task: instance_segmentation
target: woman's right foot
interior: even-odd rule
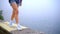
[[[13,26],[13,22],[11,20],[9,23],[9,26]]]
[[[13,23],[11,20],[9,23],[10,28],[11,27],[17,27],[17,24]]]

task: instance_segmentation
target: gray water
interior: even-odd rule
[[[23,0],[22,6],[20,7],[19,8],[19,22],[20,24],[28,27],[32,29],[44,32],[47,34],[60,34],[60,26],[59,28],[60,24],[60,5],[59,0]],[[3,11],[4,20],[6,21],[10,21],[10,17],[12,13],[12,9],[9,3],[8,4],[8,0],[0,0],[0,6],[1,8],[0,9],[4,10]],[[15,22],[15,21],[14,20],[14,22]]]

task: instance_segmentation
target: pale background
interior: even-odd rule
[[[32,29],[33,29],[45,32],[47,34],[60,34],[60,13],[59,15],[60,9],[59,11],[60,7],[60,3],[59,0],[23,0],[22,5],[23,6],[19,7],[19,22],[20,24],[31,28]],[[8,1],[9,0],[0,0],[0,10],[3,10],[3,14],[2,14],[4,18],[5,21],[10,21],[10,18],[12,13],[12,9]],[[14,22],[15,22],[15,21],[14,20]]]

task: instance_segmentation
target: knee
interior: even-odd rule
[[[15,11],[15,14],[18,15],[18,11]]]
[[[18,16],[18,9],[13,10],[16,12],[14,12],[16,16],[17,14]]]

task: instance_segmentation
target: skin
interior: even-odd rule
[[[13,14],[12,12],[11,20],[14,20],[15,17],[16,23],[17,25],[18,23],[18,7],[16,3],[12,3],[11,5],[13,9]]]

